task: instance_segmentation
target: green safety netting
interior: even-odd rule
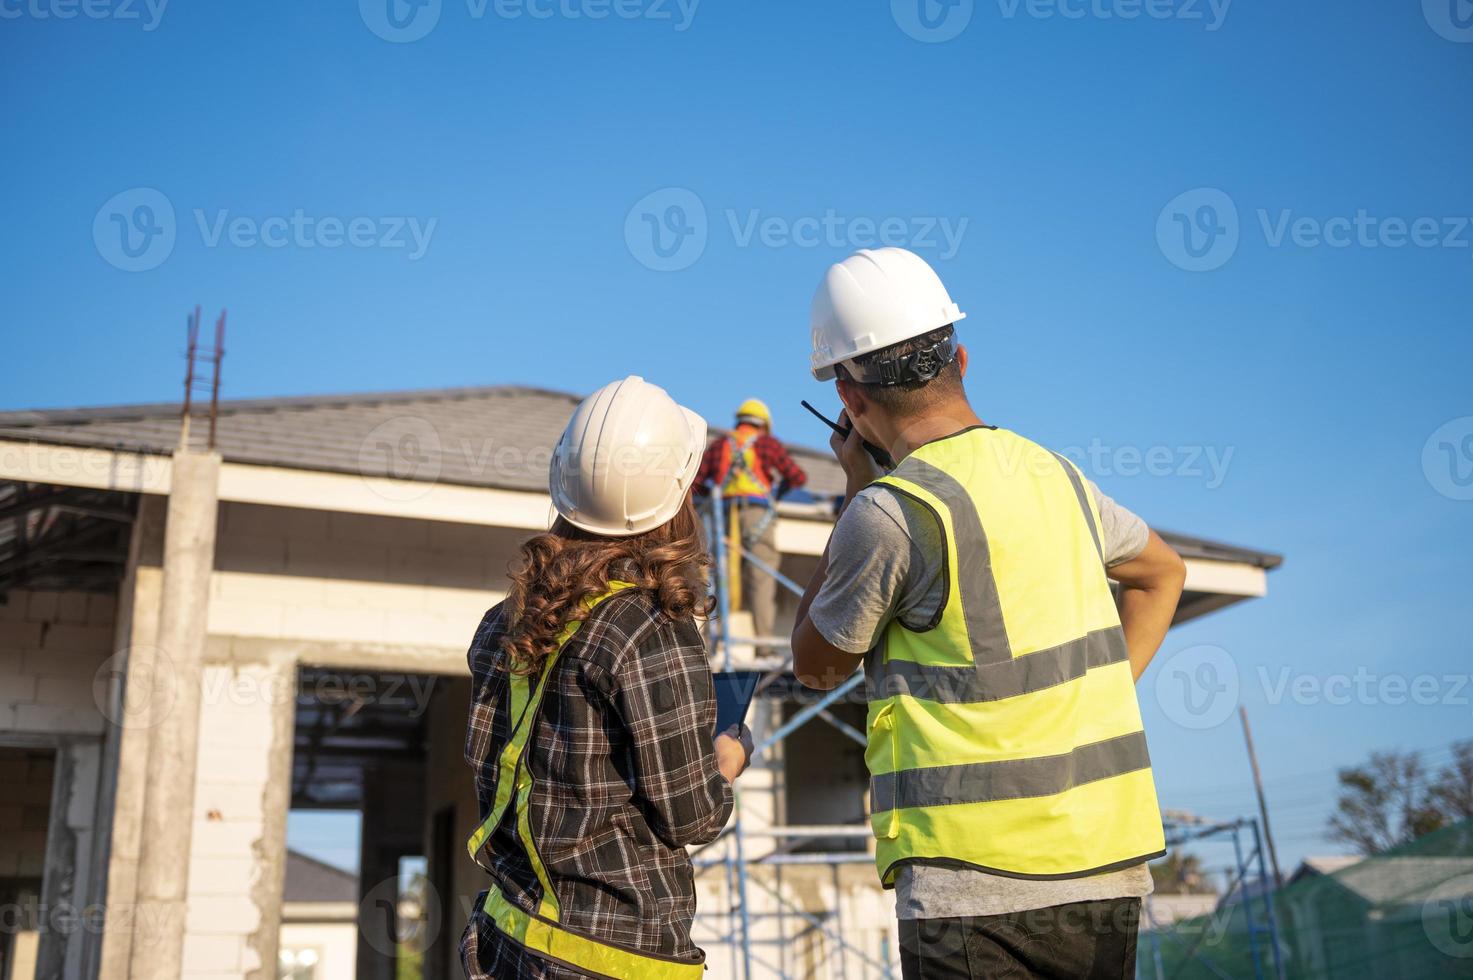
[[[1465,821],[1374,857],[1363,859],[1328,873],[1302,867],[1285,887],[1272,894],[1278,949],[1284,977],[1293,980],[1316,978],[1383,980],[1390,978],[1473,977],[1473,819]],[[1151,928],[1144,913],[1138,951],[1138,976],[1144,980],[1202,980],[1277,976],[1269,939],[1265,890],[1260,882],[1251,882],[1227,895],[1214,913]]]

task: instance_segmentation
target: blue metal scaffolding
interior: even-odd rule
[[[739,785],[735,790],[734,820],[720,838],[698,851],[693,862],[699,875],[713,868],[722,868],[736,907],[717,914],[727,920],[723,938],[732,949],[732,976],[750,980],[758,967],[785,979],[790,976],[787,960],[791,943],[806,935],[819,934],[831,943],[838,977],[849,980],[847,969],[851,956],[863,967],[864,975],[893,980],[899,973],[894,951],[885,942],[879,959],[852,943],[845,934],[840,869],[842,865],[874,863],[868,852],[792,853],[793,848],[814,840],[847,838],[869,840],[869,826],[774,827],[762,830],[759,836],[775,841],[769,852],[753,855],[749,838],[755,835],[743,821],[743,796]],[[734,637],[731,632],[730,583],[730,546],[741,547],[740,559],[773,578],[794,595],[802,595],[803,588],[729,537],[720,487],[713,487],[705,517],[715,565],[715,610],[711,638],[717,660],[726,671],[734,667],[733,648],[752,644],[785,649],[789,641],[773,637]],[[820,718],[863,746],[866,737],[829,710],[864,680],[858,671],[845,682],[804,707],[756,744],[752,758],[759,758],[807,723]],[[782,890],[782,868],[800,865],[829,866],[835,898],[834,907],[818,913],[798,907]],[[771,680],[792,670],[790,649],[771,668],[758,695]],[[773,902],[773,912],[754,913],[748,898],[755,887]],[[776,937],[759,942],[753,938],[754,921],[776,922]],[[754,865],[774,868],[772,885],[751,874]],[[796,934],[788,934],[790,921],[800,927]],[[775,947],[776,963],[766,947]],[[704,856],[719,849],[721,857]]]

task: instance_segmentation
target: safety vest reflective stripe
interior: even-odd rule
[[[494,887],[489,890],[482,908],[501,932],[530,950],[589,972],[618,979],[648,977],[693,980],[702,975],[703,961],[675,960],[621,949],[571,931],[559,924],[562,912],[548,873],[535,844],[530,821],[530,802],[534,781],[524,757],[546,689],[560,655],[583,624],[581,620],[567,624],[560,635],[558,646],[545,660],[534,688],[526,675],[512,675],[509,685],[509,717],[514,720],[512,733],[499,756],[494,801],[487,817],[466,842],[472,858],[479,862],[480,853],[513,804],[517,837],[540,885],[541,896],[535,916],[519,908]],[[634,585],[613,580],[607,592],[587,602],[589,613],[609,597]]]
[[[1061,454],[1055,452],[1051,453],[1059,462],[1071,483],[1091,534],[1097,552],[1103,563],[1103,550],[1093,506],[1089,498],[1079,473],[1071,462]]]
[[[558,646],[545,660],[534,692],[527,675],[512,674],[508,687],[510,698],[508,709],[512,725],[512,733],[499,756],[493,804],[486,818],[467,841],[467,849],[473,859],[477,858],[481,849],[499,824],[519,785],[519,770],[521,758],[532,731],[536,713],[553,667],[565,646],[579,630],[585,620],[578,620],[565,625],[559,636]],[[590,600],[587,605],[590,614],[603,601],[633,584],[612,580],[607,592]],[[508,774],[517,774],[510,778],[502,778]]]
[[[1128,651],[1120,629],[1110,628],[1091,632],[1083,637],[1006,661],[982,666],[940,666],[893,659],[880,664],[884,649],[882,644],[867,656],[867,701],[901,695],[933,701],[955,703],[974,703],[1010,698],[1055,686],[1083,676],[1090,669],[1127,661]]]
[[[913,861],[965,864],[1016,877],[1067,878],[1141,862],[1164,850],[1159,813],[1124,637],[1104,570],[1099,518],[1082,476],[1069,461],[1007,431],[978,428],[920,447],[880,482],[933,513],[941,529],[946,596],[930,622],[913,629],[893,620],[866,661],[869,702],[867,764],[871,774],[871,810],[880,878],[890,886],[900,864]]]
[[[499,931],[520,944],[549,958],[612,980],[700,980],[704,972],[704,961],[676,960],[634,952],[602,943],[527,913],[513,904],[495,889],[490,889],[482,908]]]
[[[871,781],[873,807],[876,812],[900,808],[984,802],[1056,795],[1084,784],[1150,767],[1144,732],[1138,732],[1075,748],[1069,752],[1052,756],[922,768],[874,776]]]

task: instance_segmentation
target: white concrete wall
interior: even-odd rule
[[[210,660],[202,681],[201,739],[195,806],[185,958],[186,976],[200,980],[274,976],[275,965],[262,960],[267,907],[280,895],[279,870],[269,855],[276,843],[273,821],[285,821],[296,664],[465,673],[465,649],[485,610],[500,599],[505,570],[526,532],[360,515],[227,503],[221,507],[215,572],[211,576],[209,616]],[[455,797],[470,792],[469,772],[459,760],[465,718],[463,690],[460,709],[446,722],[444,754],[451,758],[444,792]],[[463,924],[462,902],[447,895],[446,915]],[[474,822],[474,795],[456,812],[459,823]]]
[[[8,602],[0,606],[0,732],[100,735],[105,725],[92,684],[112,651],[116,602],[112,596],[75,592],[30,592],[19,590],[9,593]]]
[[[295,672],[292,664],[207,665],[204,673],[184,955],[184,976],[193,980],[275,976],[275,946],[264,935],[277,927],[268,910],[279,903],[284,871],[279,859],[273,860],[275,838],[284,835],[284,782],[290,778],[290,719],[294,708]]]
[[[343,645],[406,646],[454,651],[444,665],[448,671],[464,670],[464,650],[483,612],[501,598],[506,569],[526,531],[239,504],[221,505],[217,566],[212,582],[208,629],[212,635]]]
[[[318,958],[313,968],[313,980],[354,980],[357,938],[356,925],[351,922],[290,922],[282,925],[280,946],[284,950],[313,950]]]

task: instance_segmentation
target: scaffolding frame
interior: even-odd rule
[[[1162,815],[1167,845],[1172,848],[1181,847],[1193,841],[1225,837],[1231,837],[1235,861],[1232,877],[1221,902],[1225,902],[1238,892],[1245,917],[1245,933],[1255,980],[1284,980],[1285,971],[1274,903],[1275,879],[1270,876],[1262,835],[1257,818],[1242,818],[1220,822],[1209,821],[1187,814],[1168,812]],[[1180,935],[1174,923],[1157,923],[1149,896],[1142,906],[1150,927],[1151,956],[1156,980],[1168,980],[1161,953],[1163,938],[1184,948],[1188,961],[1196,961],[1221,980],[1236,980],[1233,976],[1213,962],[1200,948],[1208,933],[1205,929],[1190,942]],[[1250,875],[1255,870],[1263,892],[1256,899]],[[1262,904],[1262,918],[1256,908]],[[1224,912],[1221,904],[1215,915]],[[1244,835],[1251,846],[1245,847]]]
[[[815,931],[833,943],[840,980],[848,980],[847,959],[852,956],[885,980],[893,980],[898,974],[888,942],[882,944],[883,959],[877,960],[845,935],[840,866],[855,864],[873,865],[873,856],[866,851],[792,853],[793,849],[813,840],[843,838],[869,840],[869,825],[795,826],[777,825],[757,831],[746,826],[743,817],[743,794],[739,785],[733,787],[734,819],[718,838],[695,853],[693,862],[697,876],[714,868],[724,869],[728,891],[737,907],[710,914],[698,914],[698,918],[717,917],[726,919],[726,929],[717,933],[732,952],[732,975],[751,980],[756,965],[787,979],[788,919],[793,918],[807,926],[795,939]],[[784,655],[758,664],[766,672],[756,687],[756,697],[793,666],[789,639],[776,637],[733,637],[730,602],[732,557],[729,548],[737,548],[736,557],[767,575],[794,595],[801,596],[804,588],[755,555],[739,540],[729,543],[725,504],[720,485],[712,485],[705,517],[715,570],[715,605],[711,639],[723,670],[734,669],[733,646],[788,648]],[[857,670],[846,681],[797,712],[754,746],[752,758],[757,759],[809,722],[819,718],[862,746],[866,736],[828,710],[863,682],[863,670]],[[818,915],[795,905],[782,893],[782,867],[796,865],[829,865],[835,904]],[[763,944],[777,946],[777,964],[754,950],[753,920],[776,919],[778,937]],[[753,914],[748,898],[753,887],[762,889],[776,904],[775,911]],[[750,874],[753,865],[773,866],[775,881],[772,886]],[[749,838],[763,838],[774,842],[766,853],[751,855]],[[714,849],[721,851],[718,857],[703,856]]]

